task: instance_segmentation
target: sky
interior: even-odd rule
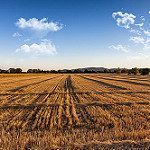
[[[6,69],[13,67],[15,68],[20,67],[25,71],[30,68],[38,68],[46,70],[56,69],[67,69],[87,67],[108,67],[106,68],[123,67],[129,68],[136,67],[150,67],[150,0],[72,0],[12,0],[0,0],[0,69]]]

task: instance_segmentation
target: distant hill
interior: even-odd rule
[[[76,68],[79,69],[83,72],[87,69],[87,70],[92,71],[92,70],[97,71],[103,71],[107,68],[101,67],[88,67],[84,68]],[[75,69],[72,69],[73,72]]]
[[[87,68],[87,70],[92,71],[92,70],[97,71],[103,71],[107,68],[101,67],[87,67],[83,68],[79,68],[71,69],[71,71],[74,71],[76,69],[80,69],[83,73]],[[62,72],[67,72],[65,71],[70,69],[63,69]]]
[[[83,73],[87,68],[87,70],[92,71],[93,70],[97,72],[98,71],[102,71],[102,72],[106,69],[111,70],[113,73],[115,69],[116,70],[119,68],[110,68],[110,69],[103,67],[86,67],[84,68],[79,68],[71,69],[69,70],[74,71],[76,69],[80,69]],[[65,71],[70,69],[63,69],[62,72],[67,72]],[[120,68],[120,70],[121,70],[125,68]],[[126,67],[126,69],[127,69],[127,68]]]

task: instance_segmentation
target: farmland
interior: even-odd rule
[[[35,75],[1,76],[0,79],[0,148],[7,149],[53,149],[57,148],[72,149],[113,149],[117,148],[121,149],[130,148],[148,149],[150,142],[150,76],[119,75],[115,74],[94,74],[47,74]]]

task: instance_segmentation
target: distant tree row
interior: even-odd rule
[[[136,66],[135,68],[129,69],[125,69],[125,68],[121,70],[119,68],[115,71],[114,72],[118,73],[116,74],[124,73],[128,73],[128,75],[132,74],[137,75],[137,74],[146,75],[150,74],[150,68],[146,68],[138,69]]]
[[[132,74],[137,75],[137,74],[146,75],[150,74],[150,68],[145,68],[139,69],[135,67],[136,68],[132,68],[132,69],[128,71],[128,74]]]
[[[35,69],[29,69],[28,68],[27,73],[49,73],[51,72],[47,70]]]
[[[4,70],[0,69],[0,73],[22,73],[22,69],[20,68],[9,68],[8,70]]]
[[[79,70],[81,69],[69,70],[49,70],[33,69],[28,69],[26,73],[115,73],[119,74],[124,73],[128,73],[128,75],[132,74],[136,75],[138,74],[145,75],[150,74],[150,68],[144,68],[138,69],[136,66],[135,68],[129,69],[123,68],[125,69],[119,69],[121,68],[115,69],[105,69],[102,71],[98,71],[85,69],[84,71]],[[22,73],[22,69],[20,68],[9,68],[8,70],[4,70],[0,69],[0,73]]]

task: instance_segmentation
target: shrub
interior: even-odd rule
[[[121,72],[120,68],[119,67],[116,71],[117,74],[120,74]]]
[[[150,74],[150,68],[143,68],[141,72],[141,75],[145,75]]]
[[[134,73],[132,74],[137,75],[139,73],[139,69],[136,67],[134,68],[132,68],[131,73]]]
[[[121,70],[121,73],[127,73],[129,71],[125,68]]]

